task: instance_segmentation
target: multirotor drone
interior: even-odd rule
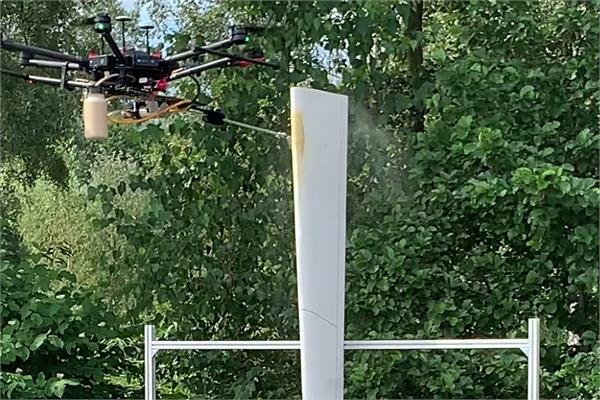
[[[187,51],[171,55],[163,58],[160,51],[151,52],[148,35],[151,26],[140,26],[146,32],[146,51],[125,48],[125,23],[132,18],[121,15],[114,20],[121,22],[122,48],[118,46],[111,34],[112,22],[108,14],[99,14],[84,21],[86,25],[93,25],[95,32],[102,36],[102,51],[100,55],[92,51],[85,57],[74,56],[47,49],[26,45],[2,38],[0,48],[11,51],[20,51],[20,65],[60,69],[60,78],[32,75],[0,68],[1,74],[23,79],[31,83],[42,83],[68,90],[83,89],[87,92],[83,107],[83,115],[86,139],[102,139],[107,137],[108,122],[124,124],[137,124],[175,112],[196,111],[204,113],[207,123],[222,124],[224,116],[220,111],[209,109],[195,99],[190,100],[166,95],[166,90],[171,82],[188,77],[193,78],[200,89],[196,76],[210,69],[229,67],[245,67],[256,65],[278,68],[278,66],[267,62],[260,50],[250,54],[234,54],[222,51],[235,46],[242,46],[250,42],[250,35],[259,32],[261,28],[237,26],[230,27],[230,38],[199,47],[192,44]],[[192,65],[179,64],[185,60],[197,61],[205,55],[220,57],[203,63]],[[108,104],[126,99],[125,109],[108,112]],[[111,54],[104,54],[105,43],[110,48]],[[86,79],[72,75],[87,75]]]

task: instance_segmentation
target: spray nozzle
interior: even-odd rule
[[[205,122],[215,125],[223,125],[224,123],[225,115],[219,110],[203,110],[204,116],[203,118]]]

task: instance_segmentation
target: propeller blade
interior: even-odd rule
[[[250,33],[261,33],[266,31],[267,29],[266,27],[262,26],[244,25],[246,26],[240,26],[245,29]]]
[[[92,17],[88,17],[80,19],[77,23],[78,27],[79,26],[93,25],[94,23],[95,17],[91,16]]]

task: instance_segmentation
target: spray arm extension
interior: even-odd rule
[[[222,125],[226,124],[233,125],[238,127],[252,130],[257,132],[264,133],[283,139],[289,139],[289,137],[286,133],[282,132],[275,131],[263,128],[226,118],[224,114],[219,110],[213,110],[202,107],[194,104],[190,108],[193,110],[198,111],[204,113],[204,121],[210,124],[217,125]]]

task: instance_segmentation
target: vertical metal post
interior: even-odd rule
[[[305,88],[291,88],[291,95],[293,183],[299,315],[302,392],[302,398],[308,400],[342,400],[344,387],[344,303],[345,275],[346,167],[348,117],[348,100],[346,96]]]
[[[153,325],[145,325],[144,334],[145,341],[144,342],[144,382],[145,394],[144,396],[145,400],[156,400],[155,370],[155,353],[151,343],[155,340],[155,329]]]
[[[528,389],[528,393],[527,400],[539,400],[540,396],[539,380],[540,376],[540,360],[539,356],[540,348],[540,322],[538,318],[533,318],[528,320]]]

